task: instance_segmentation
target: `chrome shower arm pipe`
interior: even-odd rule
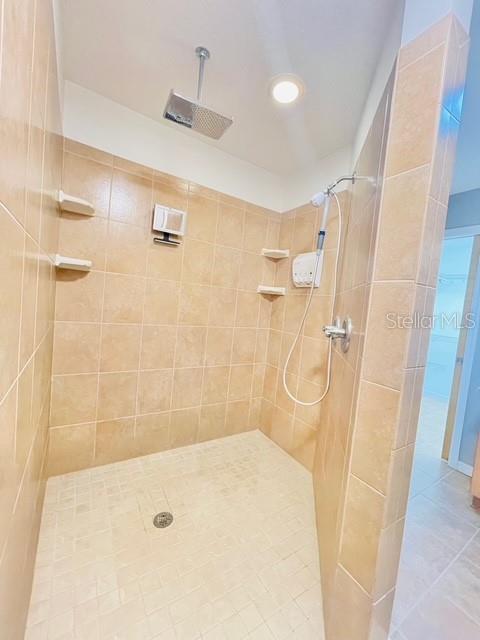
[[[329,196],[338,184],[344,181],[350,181],[353,185],[358,180],[372,180],[372,178],[368,176],[358,176],[355,172],[354,174],[342,176],[337,179],[326,188],[325,193]]]
[[[338,178],[327,187],[325,191],[329,196],[331,192],[332,191],[333,191],[337,185],[344,181],[351,181],[353,185],[354,184],[356,179],[356,175],[354,174],[350,174],[352,175],[348,175],[342,176]]]
[[[199,59],[199,69],[197,89],[197,101],[200,102],[202,87],[203,86],[204,72],[205,61],[210,58],[210,54],[209,50],[204,47],[200,46],[195,49],[196,54]]]

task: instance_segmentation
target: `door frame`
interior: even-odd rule
[[[459,461],[460,448],[463,430],[463,424],[468,398],[468,390],[473,366],[474,354],[474,348],[480,337],[480,325],[478,321],[472,330],[462,329],[459,338],[457,346],[457,362],[459,358],[459,351],[463,350],[460,361],[455,364],[456,369],[452,383],[452,392],[450,396],[444,446],[444,456],[448,458],[449,466],[467,475],[472,476],[473,470],[472,466]],[[467,285],[464,304],[463,313],[469,312],[474,313],[476,317],[480,317],[480,225],[474,225],[460,228],[446,229],[444,239],[474,236],[474,241],[469,275],[469,279],[473,277],[472,286]],[[461,370],[457,373],[458,366]],[[446,452],[447,442],[449,446]]]

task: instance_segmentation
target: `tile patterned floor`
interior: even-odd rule
[[[415,457],[414,468],[393,616],[392,640],[480,640],[480,514],[472,509],[468,477],[451,469],[441,458],[442,441],[447,409],[447,405],[428,397],[423,399]]]
[[[311,475],[259,432],[252,432],[232,437],[53,478],[48,481],[26,637],[26,640],[247,640],[322,640],[323,627]],[[168,529],[155,529],[152,524],[153,514],[165,510],[173,512],[175,521]]]

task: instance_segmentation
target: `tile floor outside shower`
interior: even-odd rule
[[[261,433],[257,431],[51,478],[47,486],[26,636],[26,640],[219,640],[320,640],[324,637],[311,475]],[[157,529],[152,524],[153,515],[162,511],[172,511],[175,520],[169,528]]]
[[[392,622],[392,640],[480,640],[480,514],[472,509],[468,477],[452,469],[441,458],[444,429],[448,407],[447,403],[425,395],[422,401],[412,480]]]

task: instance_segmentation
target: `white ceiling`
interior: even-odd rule
[[[298,172],[330,153],[352,143],[388,28],[397,0],[62,0],[64,78],[178,130],[178,126],[163,120],[162,116],[169,89],[174,88],[186,96],[195,96],[197,65],[194,47],[202,44],[211,50],[212,58],[207,64],[203,98],[207,104],[234,118],[234,123],[221,140],[212,144],[233,155],[281,175]],[[299,104],[286,106],[273,105],[268,89],[271,78],[281,73],[293,73],[301,77],[307,92]]]

